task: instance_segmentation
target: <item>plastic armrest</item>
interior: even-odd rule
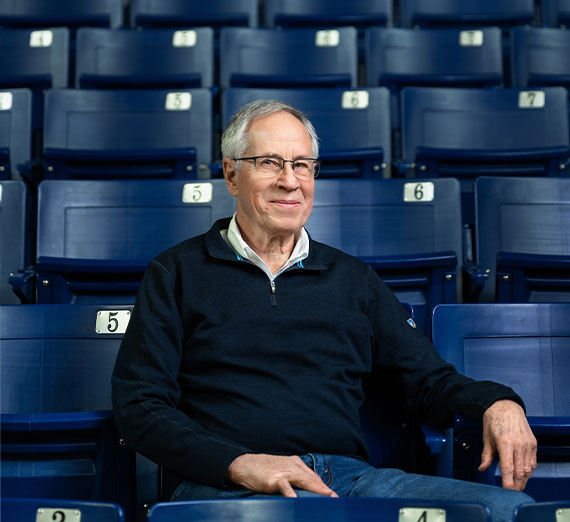
[[[384,160],[384,152],[382,148],[359,148],[357,149],[351,149],[335,151],[321,151],[319,157],[323,162],[344,161],[354,161],[371,160],[381,162]]]
[[[491,273],[490,269],[474,263],[465,263],[463,266],[463,273],[468,283],[464,286],[464,290],[466,293],[466,300],[473,302],[477,300],[483,289],[486,282],[489,278]]]
[[[135,260],[129,259],[125,260],[103,259],[74,259],[40,256],[36,265],[37,272],[50,272],[61,273],[74,272],[127,273],[143,273],[148,265],[149,260]]]
[[[441,454],[444,448],[448,442],[446,435],[441,431],[430,425],[421,425],[422,429],[426,441],[426,445],[430,448],[431,455],[437,455]]]
[[[352,77],[348,74],[310,75],[300,76],[286,75],[248,74],[238,73],[233,73],[230,78],[230,83],[232,87],[265,87],[269,86],[274,87],[292,87],[301,88],[310,86],[317,87],[342,87],[349,88],[352,84]]]
[[[442,252],[437,252],[421,254],[400,255],[390,256],[358,256],[361,260],[368,263],[375,269],[385,269],[425,267],[440,267],[455,270],[457,263],[457,256],[455,252],[451,251],[444,251]]]
[[[29,432],[40,431],[68,430],[73,429],[90,429],[104,427],[114,422],[112,410],[94,410],[90,411],[86,411],[51,413],[17,414],[0,414],[0,420],[3,431],[25,431]]]
[[[169,160],[181,160],[196,161],[196,151],[195,147],[167,149],[141,149],[137,150],[133,149],[123,150],[72,150],[49,147],[44,149],[43,154],[44,160],[92,161],[105,161],[109,162],[118,161],[139,161],[146,160],[150,161]]]
[[[497,270],[501,270],[505,267],[518,268],[540,268],[563,269],[570,269],[570,255],[544,255],[502,251],[497,253]]]
[[[425,160],[463,160],[470,159],[483,161],[488,160],[513,160],[536,159],[540,158],[544,159],[553,158],[564,159],[568,157],[569,151],[569,147],[547,147],[535,149],[507,150],[446,149],[426,147],[418,147],[416,153],[416,163]]]
[[[9,283],[12,287],[14,294],[16,294],[23,304],[29,304],[34,302],[34,284],[37,273],[34,268],[29,267],[18,271],[17,273],[11,273],[9,277]]]

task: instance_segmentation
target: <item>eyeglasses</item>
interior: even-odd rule
[[[279,175],[284,169],[286,163],[291,163],[295,175],[298,179],[307,180],[317,176],[320,169],[320,162],[313,158],[300,158],[293,160],[286,160],[277,156],[256,156],[252,157],[232,158],[236,161],[253,161],[257,173],[264,176],[271,177]]]

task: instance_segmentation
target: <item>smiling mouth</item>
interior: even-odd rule
[[[290,208],[295,207],[300,205],[300,202],[296,201],[282,200],[273,200],[272,203],[281,206],[288,208]]]

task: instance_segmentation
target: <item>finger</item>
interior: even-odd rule
[[[531,440],[525,448],[523,463],[523,478],[521,484],[521,491],[524,490],[528,481],[531,477],[537,465],[537,455],[536,440],[534,436],[531,431],[529,439]]]
[[[514,457],[513,487],[516,491],[522,491],[526,484],[527,478],[525,470],[525,450],[515,450]]]
[[[499,449],[500,463],[502,478],[502,484],[503,488],[510,489],[515,489],[514,477],[514,473],[515,469],[514,462],[513,449],[511,448],[504,447],[501,449]]]
[[[297,496],[293,488],[289,482],[286,478],[282,478],[277,482],[277,486],[282,496],[289,498],[296,498]]]
[[[303,463],[302,464],[302,472],[294,477],[293,480],[290,479],[291,484],[298,488],[325,496],[338,497],[338,495],[331,488],[327,486],[316,472]]]
[[[322,482],[321,478],[315,473],[305,477],[300,477],[293,483],[295,487],[314,493],[326,496],[335,497],[339,497],[332,489]]]
[[[486,471],[490,467],[493,462],[495,454],[495,447],[489,443],[485,442],[482,452],[481,457],[481,463],[478,469],[480,471]]]

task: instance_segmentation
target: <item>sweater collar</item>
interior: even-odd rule
[[[237,253],[225,242],[221,235],[221,230],[227,229],[230,225],[231,217],[217,220],[212,227],[205,235],[206,243],[206,248],[211,256],[219,259],[231,261],[243,261],[242,257],[235,254]],[[299,268],[314,270],[326,270],[327,266],[321,254],[318,242],[313,241],[307,232],[309,244],[309,253],[308,257],[298,264]]]

